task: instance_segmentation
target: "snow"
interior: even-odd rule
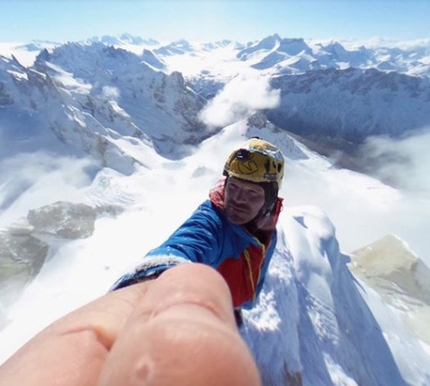
[[[34,154],[19,154],[20,146],[13,147],[13,155],[3,148],[0,185],[0,227],[2,231],[20,223],[30,210],[62,200],[101,209],[94,223],[94,232],[90,237],[68,240],[62,238],[48,239],[50,253],[40,272],[15,302],[5,310],[8,319],[0,332],[0,364],[40,330],[57,318],[104,294],[125,268],[163,241],[207,196],[209,190],[221,175],[223,163],[232,149],[252,135],[259,135],[278,145],[286,156],[286,172],[281,194],[285,198],[279,224],[279,241],[262,294],[255,308],[244,313],[245,321],[241,333],[255,357],[266,384],[278,385],[301,380],[303,385],[430,385],[430,346],[427,326],[430,316],[428,295],[428,238],[430,211],[425,150],[408,140],[402,148],[409,152],[420,149],[409,191],[395,189],[365,175],[332,167],[332,163],[279,131],[250,127],[241,119],[206,140],[185,158],[170,160],[159,155],[149,140],[129,136],[129,129],[119,133],[105,127],[113,144],[105,155],[116,168],[102,167],[91,160],[71,156],[69,146],[59,147],[54,155],[42,148]],[[369,279],[355,269],[357,262],[350,257],[357,250],[389,233],[401,240],[400,245],[390,242],[380,250],[381,256],[387,257],[391,247],[401,254],[406,246],[414,258],[422,259],[419,263],[402,266],[403,279],[409,283],[414,276],[421,286],[418,291],[390,276],[381,287],[381,274],[392,271],[399,260],[373,256],[371,272],[376,276]],[[212,64],[195,57],[191,66],[186,55],[181,65],[177,56],[168,62],[172,67],[189,70],[189,75],[205,66],[221,76],[230,76],[244,66],[238,61],[227,61],[220,68],[218,62],[233,52],[230,45],[219,48],[223,55],[211,58]],[[205,115],[208,123],[213,116],[227,124],[236,119],[229,109],[245,98],[227,88],[228,93],[220,94],[211,104],[212,115]],[[270,91],[264,78],[253,88],[259,92],[241,105],[243,115],[261,107],[270,108],[276,104],[276,95]],[[57,76],[71,89],[86,94],[89,87],[58,67]],[[115,101],[119,96],[114,88],[105,88],[100,91],[112,97],[111,108],[121,111]],[[20,149],[35,150],[42,142],[54,143],[50,136],[41,135],[39,142]],[[237,77],[235,86],[239,89],[250,79]],[[176,129],[166,124],[163,133]],[[136,115],[142,113],[136,105]]]
[[[340,252],[336,235],[338,228],[321,209],[312,205],[290,205],[290,195],[299,168],[301,175],[307,173],[308,183],[317,187],[322,183],[346,197],[356,192],[361,199],[383,206],[401,199],[398,192],[362,175],[330,168],[327,161],[308,151],[309,159],[289,160],[287,150],[286,154],[288,166],[283,191],[286,201],[279,225],[280,239],[260,301],[253,310],[245,312],[245,323],[241,332],[254,354],[263,374],[275,384],[280,384],[286,367],[291,376],[301,376],[305,385],[335,384],[340,385],[376,384],[400,385],[402,378],[411,384],[424,385],[430,381],[430,356],[425,343],[402,318],[397,310],[382,300],[379,294],[362,282],[358,286],[347,267],[347,257]],[[0,361],[4,360],[28,339],[53,320],[103,294],[126,267],[164,240],[207,195],[209,189],[220,176],[223,162],[232,148],[239,144],[255,129],[245,128],[243,121],[230,126],[202,143],[193,155],[178,161],[156,160],[126,176],[105,167],[92,181],[67,181],[74,187],[76,203],[84,200],[87,205],[115,205],[120,208],[116,215],[98,216],[92,237],[70,241],[60,239],[50,245],[49,258],[36,278],[8,311],[9,324],[0,332],[2,347]],[[21,194],[20,201],[33,200],[31,189]],[[268,140],[276,141],[278,134],[267,132]],[[42,195],[44,186],[34,185]],[[302,204],[308,200],[302,196]]]
[[[11,59],[12,55],[16,57],[20,63],[26,66],[30,66],[33,64],[36,57],[39,53],[39,51],[28,51],[27,49],[23,49],[17,48],[21,44],[17,43],[13,43],[9,42],[8,43],[2,42],[0,44],[0,54]]]
[[[73,77],[73,74],[69,73],[65,71],[60,67],[50,63],[49,67],[53,69],[58,74],[54,77],[58,82],[66,87],[72,93],[77,92],[75,93],[89,94],[91,91],[91,85],[79,81],[79,79]]]

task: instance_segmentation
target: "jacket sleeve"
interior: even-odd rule
[[[149,252],[146,256],[131,267],[114,284],[109,291],[113,291],[134,284],[153,279],[157,277],[163,272],[168,269],[179,264],[190,262],[198,262],[213,266],[218,258],[224,235],[222,231],[222,220],[217,209],[216,210],[208,199],[201,205],[197,209],[164,243]]]
[[[173,256],[185,259],[194,262],[203,263],[209,265],[214,265],[218,258],[220,249],[222,248],[223,232],[223,223],[219,213],[208,200],[198,207],[196,211],[160,246],[150,251],[147,255],[148,257],[161,256]]]

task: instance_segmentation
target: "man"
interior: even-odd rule
[[[216,269],[228,283],[239,325],[241,322],[239,309],[253,306],[262,287],[269,263],[274,251],[277,239],[276,226],[282,205],[282,199],[278,197],[284,171],[284,160],[280,151],[272,144],[255,136],[230,154],[224,166],[223,177],[210,192],[209,199],[202,203],[197,209],[162,245],[148,253],[139,264],[115,283],[111,290],[115,290],[140,282],[156,278],[167,269],[186,262],[203,263]]]
[[[0,367],[0,385],[64,386],[153,384],[158,385],[210,385],[259,386],[261,382],[256,364],[234,325],[232,308],[251,307],[261,289],[276,242],[276,225],[282,202],[278,195],[283,175],[284,161],[280,152],[275,146],[258,138],[253,138],[230,154],[224,168],[224,177],[210,193],[210,197],[159,247],[149,252],[133,270],[119,279],[111,289],[129,288],[112,292],[55,322],[33,338]],[[197,264],[181,264],[192,261]]]

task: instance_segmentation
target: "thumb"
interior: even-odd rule
[[[163,385],[210,386],[214,385],[249,386],[260,385],[260,378],[254,361],[247,347],[237,331],[232,310],[231,296],[226,283],[216,271],[206,266],[198,264],[184,264],[168,270],[152,283],[147,292],[135,309],[116,341],[106,361],[100,377],[99,386]]]

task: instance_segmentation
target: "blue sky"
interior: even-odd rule
[[[116,35],[126,32],[136,36],[170,42],[182,38],[192,41],[210,41],[229,39],[245,42],[263,38],[276,32],[283,38],[302,37],[308,39],[366,39],[377,37],[399,40],[430,38],[430,0],[424,0],[161,0],[50,0],[0,0],[0,42],[27,42],[36,39],[60,42],[82,40],[93,36]]]

